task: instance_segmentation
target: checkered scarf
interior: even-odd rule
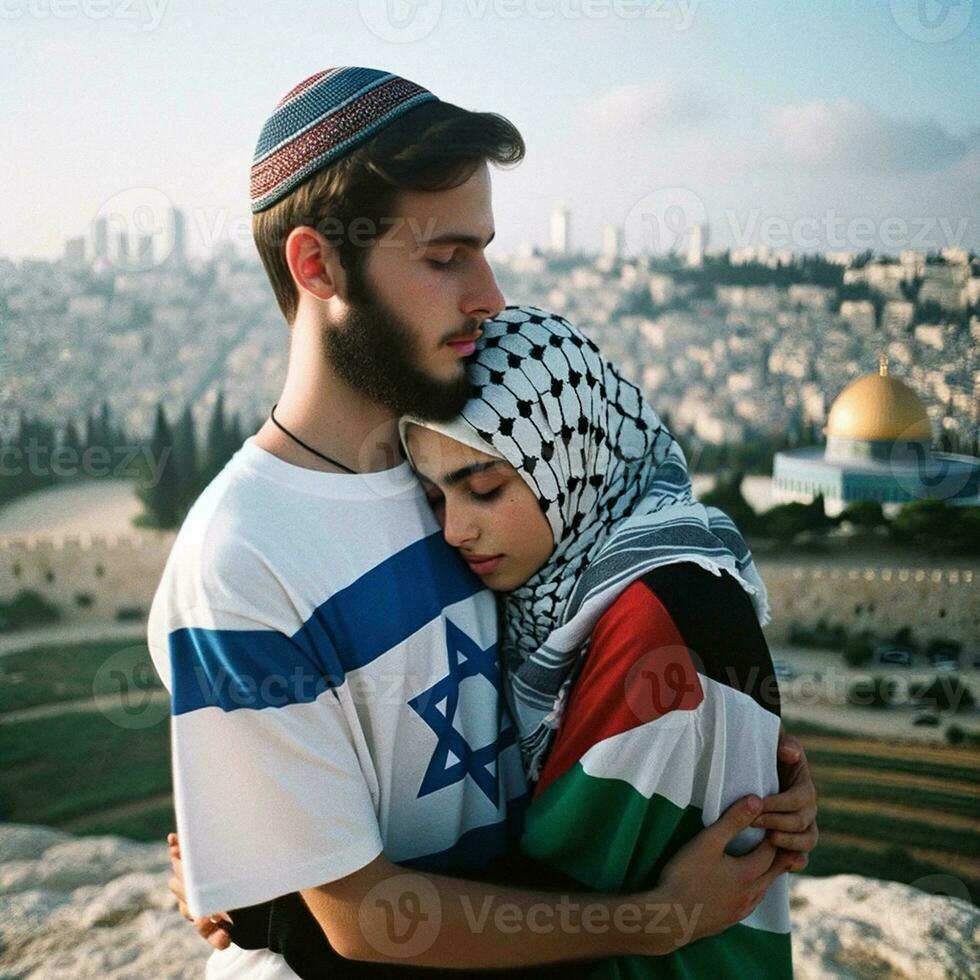
[[[483,324],[483,335],[468,370],[477,391],[459,416],[492,450],[513,465],[534,492],[553,532],[555,547],[547,563],[523,585],[503,596],[503,658],[508,680],[507,689],[529,778],[536,780],[597,620],[628,585],[655,567],[676,562],[694,562],[715,573],[730,572],[750,594],[762,625],[769,621],[767,593],[743,537],[723,511],[696,502],[682,450],[635,385],[624,379],[593,343],[562,317],[533,307],[510,306]]]

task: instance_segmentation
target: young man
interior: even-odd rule
[[[505,305],[483,251],[494,235],[488,163],[517,163],[525,150],[519,132],[499,115],[464,112],[404,78],[365,68],[334,68],[303,81],[281,101],[263,128],[252,169],[255,240],[290,330],[289,362],[283,391],[272,414],[200,496],[178,534],[151,610],[148,634],[153,660],[172,696],[175,800],[182,861],[175,864],[184,914],[200,918],[299,893],[327,941],[324,976],[376,973],[396,966],[499,970],[630,952],[649,956],[728,926],[798,857],[774,848],[812,848],[812,785],[800,752],[793,790],[776,805],[796,811],[785,835],[738,859],[724,855],[724,845],[758,813],[743,800],[665,871],[657,890],[623,897],[494,886],[478,881],[506,854],[528,797],[515,736],[502,697],[494,600],[447,545],[398,447],[399,414],[448,420],[467,396],[464,361],[483,322]],[[278,952],[233,946],[211,957],[208,976],[296,976]],[[640,915],[640,927],[589,929],[576,905]],[[568,927],[535,930],[528,919],[540,908],[562,909]],[[527,928],[492,914],[503,903]]]

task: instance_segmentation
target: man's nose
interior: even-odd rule
[[[464,304],[466,315],[479,320],[492,318],[498,315],[506,305],[506,301],[498,285],[492,268],[484,256],[480,256],[479,263],[479,268],[475,274],[476,279],[471,292],[467,294]]]

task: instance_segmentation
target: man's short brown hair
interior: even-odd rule
[[[448,190],[466,182],[482,162],[516,166],[526,154],[522,136],[511,122],[496,113],[469,111],[443,101],[427,102],[400,117],[363,145],[314,174],[273,206],[252,216],[253,237],[279,305],[288,323],[295,320],[299,296],[285,257],[285,242],[294,227],[311,226],[319,230],[338,251],[342,267],[360,272],[369,247],[386,231],[385,219],[393,219],[400,190]]]

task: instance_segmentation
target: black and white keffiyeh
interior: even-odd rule
[[[482,322],[483,334],[468,369],[476,392],[453,424],[430,427],[446,432],[465,424],[473,435],[461,441],[481,446],[511,463],[534,492],[553,532],[555,547],[547,563],[523,585],[502,597],[504,622],[502,649],[509,701],[518,729],[528,778],[536,780],[596,621],[626,587],[654,567],[677,562],[694,562],[719,575],[724,571],[734,576],[751,596],[762,626],[769,621],[767,594],[746,543],[732,521],[718,508],[702,506],[694,497],[683,451],[635,386],[624,378],[593,343],[562,317],[531,306],[508,306],[495,318]]]

